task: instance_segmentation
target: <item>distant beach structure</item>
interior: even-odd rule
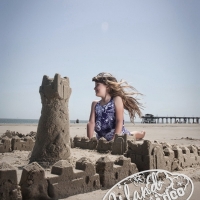
[[[182,117],[170,116],[164,117],[166,116],[157,116],[155,117],[154,115],[150,114],[145,114],[145,116],[140,117],[142,118],[142,122],[141,123],[160,123],[160,119],[161,121],[161,123],[188,123],[198,124],[200,121],[200,117]],[[157,119],[157,122],[156,121]],[[165,119],[165,122],[164,121]]]
[[[156,121],[154,117],[154,115],[150,114],[145,114],[144,118],[142,115],[142,123],[156,123]]]

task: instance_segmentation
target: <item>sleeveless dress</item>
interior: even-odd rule
[[[97,139],[99,139],[102,137],[104,137],[108,141],[112,140],[115,134],[116,118],[115,107],[113,98],[111,98],[111,99],[108,103],[104,105],[100,105],[100,100],[95,106],[95,130]],[[130,132],[124,128],[124,121],[123,119],[123,124],[121,134],[129,134],[130,136]]]

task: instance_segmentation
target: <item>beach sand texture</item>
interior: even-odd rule
[[[153,141],[156,140],[164,142],[168,142],[171,144],[184,144],[188,145],[191,144],[200,145],[200,124],[142,124],[138,123],[136,124],[128,123],[124,126],[130,131],[138,131],[142,130],[146,131],[147,135],[146,133],[145,139]],[[0,136],[8,130],[13,131],[19,132],[23,134],[26,134],[31,132],[32,131],[37,132],[37,124],[34,125],[30,124],[0,124]],[[71,137],[75,137],[77,135],[81,137],[86,136],[86,123],[80,123],[78,124],[70,124],[70,135]],[[195,140],[181,140],[181,138],[192,138]]]
[[[145,139],[152,141],[166,142],[171,144],[188,145],[192,144],[200,147],[200,124],[134,124],[128,123],[124,125],[130,131],[142,130],[146,131]],[[8,163],[17,168],[18,178],[21,177],[21,174],[23,166],[27,165],[29,160],[30,152],[26,151],[15,151],[8,153],[0,154],[0,162],[4,161]],[[0,124],[0,136],[8,130],[13,131],[19,132],[23,134],[27,134],[32,131],[37,132],[37,124],[34,125],[30,124]],[[190,200],[198,200],[199,198],[200,192],[198,188],[200,187],[200,166],[186,169],[180,172],[189,176],[194,182],[194,193]],[[71,149],[71,154],[73,158],[74,162],[82,157],[90,157],[91,161],[95,163],[100,157],[107,155],[108,154],[100,154],[95,151],[91,150],[84,150],[76,148]],[[108,190],[98,190],[88,193],[80,194],[65,198],[71,200],[79,199],[83,200],[90,199],[102,199]],[[81,136],[86,136],[86,123],[81,123],[79,124],[70,124],[70,136],[75,137],[76,135]],[[117,156],[109,154],[112,160],[115,160]],[[50,170],[46,169],[46,174],[50,174]]]

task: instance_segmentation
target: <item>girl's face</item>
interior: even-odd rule
[[[106,91],[108,91],[108,87],[102,83],[95,82],[95,87],[94,88],[96,95],[96,96],[101,97],[105,97],[108,92]]]

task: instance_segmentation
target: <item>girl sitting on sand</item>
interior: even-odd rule
[[[131,121],[133,121],[136,112],[140,117],[141,115],[140,106],[142,105],[134,98],[130,95],[139,94],[135,92],[134,93],[135,89],[131,86],[126,83],[128,82],[122,81],[118,82],[116,78],[109,73],[104,72],[99,74],[92,79],[95,83],[95,88],[96,96],[101,97],[101,101],[93,101],[92,103],[90,117],[89,121],[87,125],[87,135],[90,140],[93,136],[95,130],[97,139],[104,137],[108,141],[113,140],[116,134],[120,135],[126,134],[133,135],[137,139],[142,139],[146,133],[144,131],[138,132],[139,131],[130,132],[124,128],[124,108],[128,111]],[[123,89],[128,89],[133,91],[126,91]]]

